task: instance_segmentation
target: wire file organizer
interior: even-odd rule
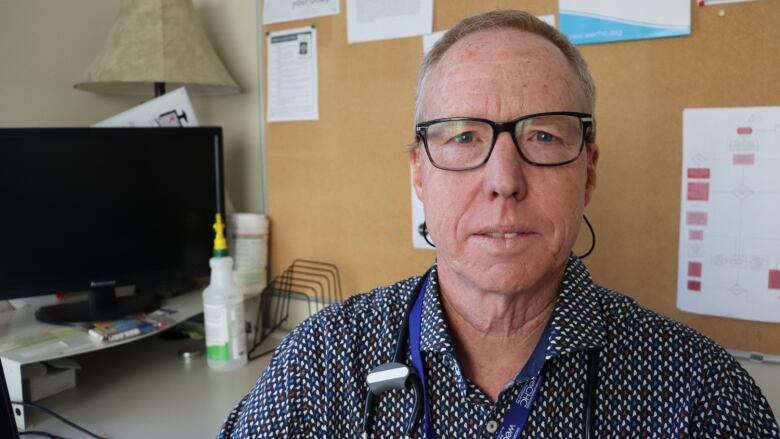
[[[271,334],[282,326],[289,318],[291,298],[294,296],[306,301],[308,309],[308,315],[312,316],[318,310],[332,303],[339,303],[343,301],[339,269],[334,264],[304,259],[296,259],[283,273],[273,279],[261,292],[254,325],[256,329],[252,346],[249,352],[249,360],[253,360],[273,352],[274,349],[256,354],[253,353]]]

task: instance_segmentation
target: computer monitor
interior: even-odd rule
[[[152,311],[160,306],[159,295],[138,292],[207,276],[209,272],[208,260],[211,254],[215,213],[224,212],[221,127],[200,127],[196,128],[12,128],[0,129],[0,230],[0,300],[64,292],[89,291],[89,300],[72,303],[61,303],[40,308],[36,313],[37,319],[50,323],[70,323],[117,319],[132,314]],[[117,298],[115,287],[135,284],[137,293]]]

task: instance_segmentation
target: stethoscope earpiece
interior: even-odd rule
[[[430,235],[428,231],[427,225],[425,221],[424,221],[418,225],[418,234],[422,236],[425,241],[432,247],[436,247],[436,246],[432,241],[430,238]]]

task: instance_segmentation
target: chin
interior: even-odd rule
[[[478,264],[471,266],[453,267],[453,272],[480,291],[504,295],[510,295],[522,291],[533,291],[544,285],[544,281],[556,268],[548,265],[543,266],[542,262],[551,262],[549,258],[539,259],[531,257],[526,257],[520,260],[492,263],[488,265]]]

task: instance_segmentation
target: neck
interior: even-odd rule
[[[443,308],[450,324],[475,333],[482,337],[513,342],[525,336],[529,331],[534,332],[534,328],[546,324],[556,301],[558,288],[563,276],[563,270],[531,289],[527,290],[508,292],[485,291],[472,284],[464,282],[445,265],[441,264],[438,268],[438,276]]]
[[[529,291],[510,293],[487,292],[461,284],[446,267],[441,266],[438,272],[442,302],[442,308],[452,333],[458,356],[465,375],[495,401],[505,385],[517,375],[531,356],[552,314],[557,296],[560,278],[546,286]]]

